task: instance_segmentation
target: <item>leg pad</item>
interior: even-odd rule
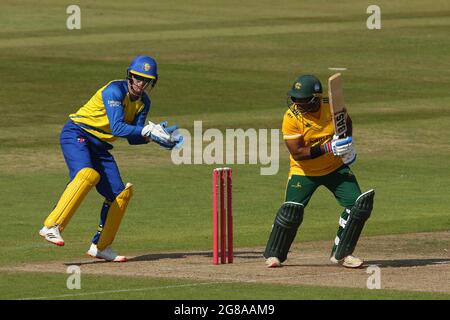
[[[345,226],[335,252],[334,256],[336,260],[340,260],[353,253],[365,223],[370,216],[373,208],[373,204],[374,198],[375,193],[373,189],[360,195],[353,206],[350,211],[348,220]]]
[[[98,250],[102,251],[113,242],[123,217],[128,204],[133,194],[133,185],[128,182],[125,188],[116,198],[111,204],[107,214],[106,220],[100,235],[97,245]]]
[[[48,228],[58,224],[60,232],[62,232],[81,203],[90,190],[99,182],[100,176],[98,172],[91,168],[84,168],[79,171],[71,182],[67,186],[54,209],[47,218],[43,224]]]
[[[285,202],[278,211],[272,229],[264,254],[264,258],[277,257],[282,262],[286,260],[289,249],[296,235],[297,231],[303,220],[304,207],[303,204],[294,202]]]

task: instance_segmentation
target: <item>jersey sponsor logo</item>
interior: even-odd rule
[[[111,107],[119,107],[121,106],[121,102],[116,100],[108,100],[108,105]]]
[[[77,138],[77,140],[79,143],[83,143],[87,140],[84,138]]]
[[[313,146],[317,145],[318,144],[322,144],[328,140],[329,140],[333,137],[331,136],[327,136],[323,137],[315,139],[311,139],[311,141],[310,145]]]

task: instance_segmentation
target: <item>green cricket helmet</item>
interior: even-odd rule
[[[142,55],[134,58],[127,70],[127,79],[131,81],[131,75],[133,75],[136,79],[145,81],[149,83],[153,87],[155,86],[158,79],[157,64],[155,60],[148,56]]]
[[[322,85],[319,79],[312,75],[300,75],[293,84],[291,90],[287,93],[291,97],[302,99],[311,98],[314,96],[322,94]]]
[[[318,78],[312,75],[300,75],[293,84],[291,88],[288,92],[288,106],[292,109],[291,107],[294,103],[294,107],[299,110],[295,112],[305,113],[318,111],[320,107],[320,99],[323,91],[321,82]]]

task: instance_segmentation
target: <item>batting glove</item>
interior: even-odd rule
[[[350,150],[352,145],[352,137],[348,137],[340,139],[335,139],[335,138],[331,141],[325,144],[324,143],[324,148],[325,152],[329,153],[333,153],[333,154],[338,156],[342,156],[346,154],[351,151]]]
[[[356,160],[356,156],[357,156],[354,144],[350,147],[350,151],[347,153],[341,156],[342,160],[344,164],[349,165],[353,164]]]

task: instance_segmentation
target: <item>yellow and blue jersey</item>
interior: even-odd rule
[[[147,143],[146,139],[140,135],[144,126],[147,115],[150,109],[151,101],[145,91],[137,101],[131,101],[128,91],[128,84],[127,80],[114,80],[101,88],[92,96],[90,100],[75,113],[68,115],[71,120],[92,135],[103,141],[108,142],[114,141],[119,137],[127,138],[130,144],[140,144]]]

